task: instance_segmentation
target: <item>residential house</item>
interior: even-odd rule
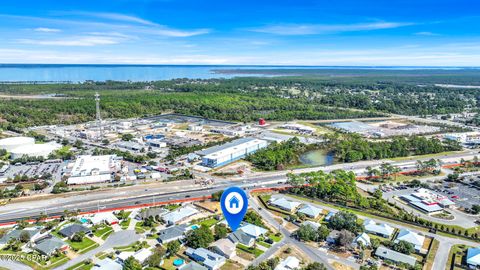
[[[241,230],[236,230],[236,231],[229,234],[228,239],[234,243],[234,244],[238,244],[239,243],[246,246],[251,247],[253,246],[255,242],[255,238],[247,234]]]
[[[188,248],[185,252],[185,254],[193,260],[201,263],[210,270],[214,270],[218,269],[223,265],[225,264],[226,260],[226,258],[222,256],[212,252],[204,248],[198,248],[196,249]]]
[[[270,199],[269,203],[273,206],[289,212],[294,212],[300,205],[300,203],[295,201],[291,201],[286,199],[282,197],[282,198],[275,199],[275,198]]]
[[[90,220],[92,224],[96,225],[104,223],[110,225],[118,224],[119,222],[118,218],[111,212],[98,212],[100,213],[96,213],[94,216],[90,217]]]
[[[146,248],[139,250],[132,255],[135,259],[139,261],[142,265],[145,264],[146,261],[148,257],[149,257],[154,253],[149,249],[144,249]]]
[[[59,234],[65,237],[70,238],[74,235],[79,232],[85,232],[83,233],[88,234],[92,231],[90,229],[82,225],[78,224],[74,223],[76,224],[72,224],[64,226],[61,230],[58,231]]]
[[[47,232],[42,232],[43,227],[28,227],[30,228],[20,229],[16,229],[12,230],[4,235],[4,236],[0,238],[0,247],[2,247],[6,245],[11,239],[14,239],[19,240],[21,234],[24,232],[28,233],[30,240],[30,242],[34,242],[44,236],[47,235]]]
[[[384,223],[379,224],[372,220],[368,219],[366,219],[363,224],[364,224],[365,230],[366,232],[380,236],[385,238],[390,239],[395,230],[395,229],[387,224],[382,224]]]
[[[208,270],[207,268],[193,261],[189,263],[181,266],[181,267],[177,268],[180,270]]]
[[[123,266],[115,261],[109,258],[104,258],[106,259],[99,260],[96,262],[92,269],[93,270],[122,270],[123,268]]]
[[[330,212],[325,216],[324,220],[327,222],[331,221],[329,220],[336,214],[334,212]]]
[[[307,220],[308,221],[304,221],[302,224],[302,225],[309,226],[315,230],[319,230],[318,229],[321,225],[318,223]]]
[[[425,240],[425,236],[419,234],[407,229],[402,229],[398,234],[394,242],[397,243],[402,240],[412,244],[413,245],[414,245],[416,251],[420,251],[422,248]]]
[[[198,213],[198,210],[190,206],[184,206],[162,216],[162,219],[169,225],[179,224],[180,223],[184,221],[190,217]]]
[[[306,204],[301,207],[300,208],[297,212],[298,213],[304,214],[306,216],[310,218],[315,219],[322,213],[322,209],[319,208],[309,204]]]
[[[253,237],[256,239],[266,234],[269,231],[266,229],[255,225],[253,224],[247,223],[238,229]]]
[[[328,244],[336,244],[340,234],[340,231],[336,230],[332,230],[328,236],[327,236],[326,240]]]
[[[179,240],[183,239],[186,232],[191,229],[191,228],[192,227],[185,224],[181,224],[183,225],[179,225],[171,227],[158,231],[158,236],[157,240],[162,244],[165,244],[172,241]]]
[[[375,254],[376,256],[385,260],[391,261],[397,263],[403,263],[411,266],[415,266],[416,262],[416,258],[399,252],[394,251],[383,246],[379,246],[376,251]]]
[[[155,216],[161,217],[169,212],[169,211],[163,208],[159,207],[154,207],[150,208],[143,209],[137,214],[136,218],[142,220],[151,217],[157,217]]]
[[[360,244],[366,247],[371,245],[370,238],[369,234],[363,233],[359,235],[354,239],[353,245],[358,245]]]
[[[46,237],[36,242],[33,248],[39,252],[44,255],[50,256],[56,252],[60,252],[64,251],[68,248],[68,244],[60,239],[56,237],[49,235],[49,237]]]
[[[293,256],[288,256],[288,257],[280,262],[274,269],[275,270],[291,270],[300,269],[300,260],[297,258]]]
[[[227,258],[230,259],[236,255],[236,246],[231,240],[224,238],[216,241],[210,244],[210,246],[211,250],[218,254]]]
[[[466,261],[468,266],[473,269],[478,268],[480,267],[480,248],[468,248],[467,251]]]

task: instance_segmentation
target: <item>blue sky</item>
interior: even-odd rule
[[[143,0],[23,1],[2,0],[0,11],[0,63],[65,63],[148,64],[243,64],[278,65],[386,65],[423,66],[480,66],[480,4],[473,0],[387,0],[285,1],[279,0],[275,1]]]

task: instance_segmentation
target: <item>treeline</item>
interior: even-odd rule
[[[441,141],[436,138],[428,138],[417,136],[405,137],[396,137],[386,141],[370,141],[356,134],[347,134],[339,136],[336,134],[328,137],[329,142],[327,147],[335,153],[335,157],[340,161],[345,162],[353,162],[363,160],[369,160],[402,157],[413,155],[418,155],[433,154],[448,151],[457,151],[462,150],[461,145],[457,142],[449,140]]]
[[[282,170],[289,165],[295,165],[299,163],[299,157],[302,153],[306,151],[308,145],[302,144],[296,136],[284,142],[278,143],[274,142],[267,147],[259,150],[252,154],[247,156],[246,160],[251,162],[255,167],[264,170]]]

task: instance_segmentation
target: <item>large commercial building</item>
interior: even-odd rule
[[[247,155],[253,153],[262,148],[266,148],[268,144],[267,141],[254,138],[242,138],[219,146],[215,146],[204,150],[197,153],[202,157],[202,165],[213,168],[225,165],[245,157]]]
[[[112,174],[120,170],[121,168],[121,158],[115,155],[109,155],[97,156],[86,155],[78,157],[73,165],[70,175],[67,181],[68,184],[86,184],[103,182],[112,181]]]
[[[10,138],[1,139],[0,142],[0,149],[3,149],[9,152],[14,149],[21,146],[31,145],[35,144],[35,139],[30,137],[8,137]]]
[[[10,158],[12,159],[16,159],[21,158],[26,156],[31,157],[39,157],[48,158],[49,155],[56,150],[61,148],[61,145],[55,142],[48,142],[50,143],[25,145],[21,146],[15,148],[10,151]]]
[[[0,149],[7,150],[10,154],[10,159],[16,159],[24,157],[41,157],[46,158],[54,151],[60,148],[62,146],[54,142],[50,142],[42,144],[35,144],[35,139],[30,137],[8,137],[10,138],[0,139]]]

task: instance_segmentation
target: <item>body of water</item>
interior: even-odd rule
[[[349,69],[372,70],[372,69],[391,70],[420,69],[417,67],[343,67],[319,66],[236,66],[214,65],[74,65],[52,64],[0,64],[0,82],[71,82],[75,83],[89,80],[100,81],[112,80],[117,81],[144,81],[167,80],[179,78],[199,79],[222,78],[229,78],[241,76],[276,76],[271,74],[261,74],[262,70],[301,69]],[[254,70],[252,74],[251,72],[242,74],[241,70]],[[255,74],[255,70],[259,70],[259,74]],[[428,67],[422,67],[421,69],[428,69]]]
[[[332,152],[328,152],[324,150],[313,150],[305,153],[300,156],[300,162],[304,165],[313,166],[332,165],[334,162],[334,155]]]

